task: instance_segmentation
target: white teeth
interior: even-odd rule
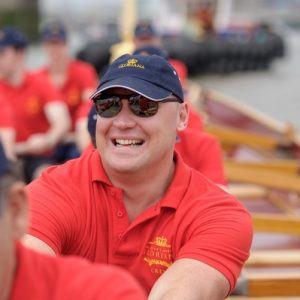
[[[135,145],[140,144],[144,141],[140,140],[126,139],[116,139],[115,141],[117,145]]]

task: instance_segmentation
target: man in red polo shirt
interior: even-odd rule
[[[26,228],[27,218],[27,199],[23,183],[17,177],[14,173],[14,167],[10,165],[5,157],[1,142],[0,144],[0,267],[0,300],[7,300],[77,300],[115,299],[140,300],[145,299],[144,293],[133,278],[123,271],[115,267],[102,265],[92,264],[80,258],[71,257],[67,258],[59,257],[53,257],[38,253],[23,246],[19,241]]]
[[[45,165],[52,163],[52,151],[68,130],[70,125],[69,115],[65,104],[59,100],[59,95],[49,81],[45,78],[36,74],[30,73],[25,70],[25,49],[27,44],[27,40],[24,34],[16,28],[6,27],[0,30],[0,96],[4,98],[10,106],[13,113],[16,136],[16,142],[15,151],[18,156],[24,160],[24,169],[27,182],[37,175],[39,169]]]
[[[72,122],[72,127],[67,137],[65,137],[64,142],[58,148],[56,152],[56,157],[59,163],[78,156],[80,152],[76,143],[75,135],[74,135],[77,111],[82,104],[87,101],[97,85],[97,76],[96,72],[92,66],[84,62],[73,59],[69,54],[67,40],[67,32],[65,27],[62,23],[56,22],[47,24],[43,29],[41,35],[43,44],[48,60],[48,64],[37,73],[47,76],[55,87],[60,92],[65,103],[67,105]]]
[[[28,186],[30,202],[30,228],[24,242],[29,246],[51,254],[78,255],[95,262],[103,262],[124,267],[132,273],[146,289],[151,299],[224,299],[233,289],[243,264],[248,257],[252,238],[252,218],[239,201],[183,162],[182,158],[174,150],[177,132],[185,129],[188,119],[188,106],[183,100],[183,93],[176,71],[166,60],[158,56],[123,55],[111,64],[92,97],[98,114],[96,137],[97,149],[84,152],[82,156],[63,165],[49,168],[41,177]]]

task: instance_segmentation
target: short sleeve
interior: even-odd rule
[[[218,193],[216,189],[212,194],[205,197],[205,201],[201,200],[191,203],[192,211],[191,223],[187,231],[186,239],[183,245],[179,250],[176,259],[185,258],[189,258],[198,260],[209,265],[222,273],[229,282],[232,291],[235,285],[240,272],[245,262],[249,256],[253,233],[251,216],[239,202],[229,195],[224,197],[225,193]],[[201,204],[201,210],[197,209]]]
[[[76,197],[67,182],[67,177],[62,178],[56,170],[57,167],[50,167],[43,173],[41,177],[37,179],[28,185],[27,188],[29,199],[29,226],[28,233],[43,241],[53,249],[58,254],[66,250],[71,243],[77,231],[78,219],[75,212],[76,210],[77,202],[75,201]]]

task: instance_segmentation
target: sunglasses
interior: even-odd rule
[[[159,103],[170,102],[180,102],[180,99],[172,95],[162,100],[158,101],[154,101],[149,99],[144,96],[139,94],[123,95],[118,96],[116,95],[106,95],[104,94],[99,96],[99,98],[94,99],[95,108],[97,112],[100,116],[104,118],[108,118],[115,117],[122,109],[122,100],[126,99],[129,103],[129,107],[132,113],[137,116],[142,117],[150,117],[155,115],[158,111]]]

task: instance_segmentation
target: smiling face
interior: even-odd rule
[[[182,104],[172,102],[159,104],[158,112],[153,116],[145,118],[139,117],[133,114],[129,108],[127,100],[122,100],[123,106],[121,111],[115,117],[109,118],[103,118],[98,116],[96,131],[96,137],[97,147],[101,155],[104,167],[108,171],[123,173],[135,173],[140,171],[145,172],[162,167],[166,161],[172,160],[177,130],[183,130],[186,126],[188,114],[186,103]],[[114,88],[109,90],[110,95],[125,95],[132,94],[132,91],[119,88]]]

